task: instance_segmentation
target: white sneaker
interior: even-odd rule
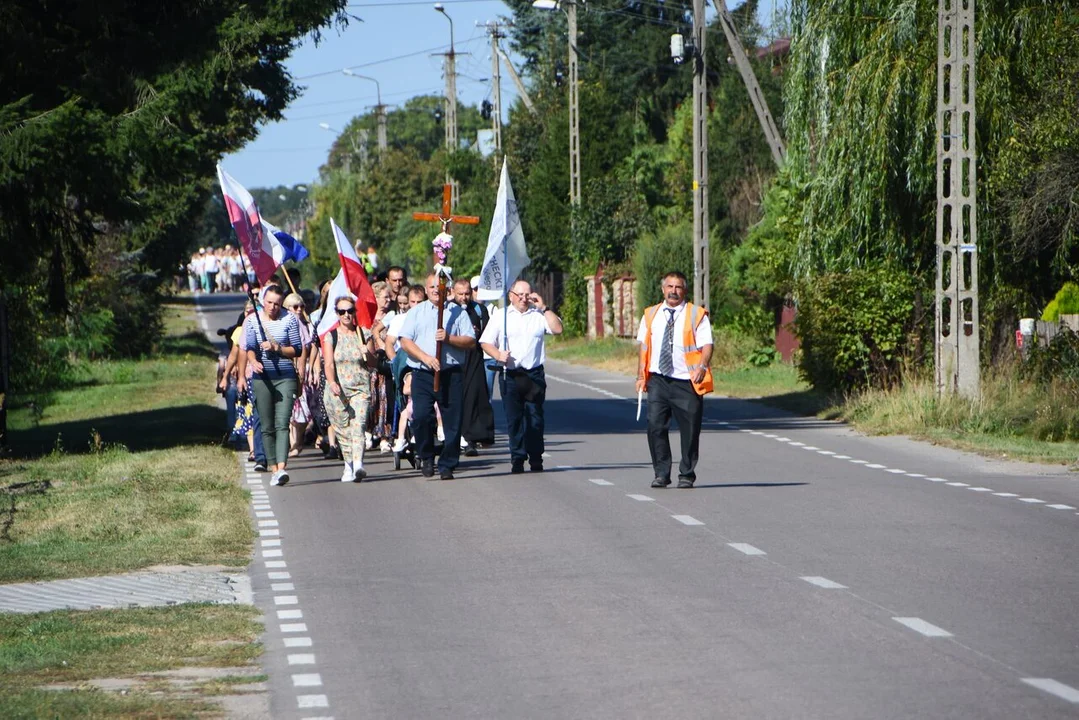
[[[389,452],[391,449],[391,445],[388,439],[382,439],[379,445],[380,452],[385,453]]]
[[[437,441],[440,443],[444,443],[445,439],[445,435],[444,430],[442,426],[438,426],[436,434]]]
[[[270,483],[272,486],[276,486],[280,485],[279,479],[280,477],[280,471],[274,471],[271,478]]]
[[[372,450],[374,442],[372,433],[365,432],[365,450]]]
[[[282,486],[288,483],[289,479],[289,473],[285,470],[279,470],[274,473],[271,480],[271,485],[278,486]]]
[[[468,441],[462,436],[460,440],[460,447],[463,449],[467,448],[469,445]]]
[[[399,453],[404,451],[407,447],[407,441],[403,438],[398,438],[394,443],[392,449],[393,453]]]
[[[344,462],[343,472],[341,478],[341,482],[353,482],[354,480],[353,468],[351,462]]]
[[[361,464],[354,469],[354,482],[361,483],[367,475],[366,471]]]

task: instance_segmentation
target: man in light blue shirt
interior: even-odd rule
[[[441,413],[445,440],[438,464],[440,478],[444,480],[454,479],[453,471],[459,462],[463,404],[463,380],[462,369],[466,351],[476,347],[475,333],[466,312],[455,303],[447,303],[439,294],[437,275],[431,274],[426,280],[427,301],[409,310],[398,337],[402,349],[408,357],[407,364],[412,370],[412,399],[413,407],[412,428],[416,443],[421,474],[428,478],[433,478],[436,423],[434,408],[437,401]],[[443,330],[437,328],[439,306],[443,307]],[[440,373],[440,390],[434,391],[435,372]],[[443,341],[441,357],[436,357],[437,341]]]

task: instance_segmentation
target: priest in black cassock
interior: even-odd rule
[[[478,455],[477,445],[490,446],[494,444],[494,415],[488,391],[483,351],[477,347],[468,351],[463,366],[463,378],[462,453],[467,456]],[[455,281],[453,288],[454,300],[465,309],[478,338],[490,320],[489,311],[485,306],[473,300],[473,291],[469,280],[463,278]]]

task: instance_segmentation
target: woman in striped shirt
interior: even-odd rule
[[[262,309],[258,312],[257,319],[249,317],[245,326],[248,360],[253,369],[251,384],[254,390],[256,408],[259,416],[268,469],[273,470],[271,485],[285,485],[289,479],[286,467],[289,444],[289,423],[297,391],[297,374],[294,360],[301,354],[302,342],[298,321],[292,313],[282,312],[283,291],[279,285],[271,285],[265,291]]]

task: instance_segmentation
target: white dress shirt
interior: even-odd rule
[[[545,358],[544,335],[554,334],[543,312],[531,307],[526,313],[521,313],[511,305],[508,310],[492,309],[490,313],[490,321],[481,336],[480,342],[494,345],[500,350],[504,349],[504,337],[508,342],[510,358],[506,365],[506,369],[533,369],[544,364]],[[508,326],[508,333],[503,328],[504,321]]]
[[[689,380],[690,376],[685,357],[684,334],[688,316],[686,312],[687,304],[683,301],[675,310],[672,338],[672,352],[673,372],[670,377],[681,380]],[[668,307],[665,302],[655,315],[651,325],[652,342],[649,369],[649,373],[659,374],[659,362],[667,323],[669,315]],[[697,349],[713,344],[712,331],[709,318],[706,314],[695,330],[694,339]],[[637,342],[644,343],[648,340],[648,329],[642,316],[637,337]]]

